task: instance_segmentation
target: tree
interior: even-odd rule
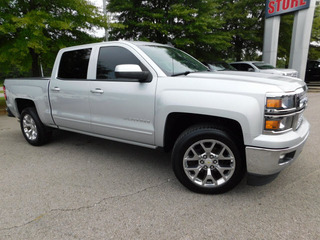
[[[94,27],[106,27],[106,20],[100,13],[96,7],[90,4],[85,0],[0,0],[0,72],[9,71],[13,66],[17,66],[20,71],[28,71],[31,66],[33,76],[40,76],[40,58],[45,67],[52,65],[55,56],[58,50],[63,47],[96,41],[98,40],[87,33]]]
[[[277,62],[277,66],[280,67],[285,68],[283,67],[288,67],[289,63],[290,56],[290,52],[292,36],[292,31],[294,19],[294,13],[288,13],[290,14],[282,15],[281,18],[280,27],[279,31],[278,48],[278,52],[277,56],[278,60]]]
[[[169,42],[195,56],[201,60],[209,60],[232,59],[242,60],[248,58],[256,57],[258,51],[262,50],[265,0],[189,0],[185,1],[179,0],[174,1],[170,0],[166,1],[162,0],[153,1],[131,0],[110,0],[108,7],[108,11],[115,14],[116,18],[115,23],[111,24],[111,38],[116,39],[122,38],[123,39],[146,40],[167,43]]]
[[[227,32],[231,35],[230,46],[224,53],[224,57],[227,58],[238,61],[243,60],[252,60],[258,57],[258,52],[261,52],[263,43],[264,18],[265,4],[265,0],[218,0],[219,4],[219,17],[225,20],[225,23],[222,29],[223,32]]]
[[[313,25],[312,27],[311,42],[309,52],[309,56],[308,56],[310,60],[316,60],[320,59],[320,5],[318,5],[315,10],[314,17]]]
[[[278,57],[277,67],[287,67],[289,64],[290,51],[292,36],[292,31],[294,19],[294,13],[289,14],[283,15],[281,17],[280,29],[279,34]],[[309,49],[309,53],[308,58],[312,60],[319,59],[320,57],[320,6],[317,6],[315,10],[313,23],[312,30],[311,39]]]
[[[115,23],[111,24],[111,30],[110,35],[111,39],[129,39],[136,40],[155,41],[161,43],[171,43],[177,47],[203,60],[210,58],[214,58],[214,55],[219,55],[220,51],[229,47],[230,34],[227,32],[221,32],[220,30],[224,22],[217,14],[218,8],[217,2],[213,0],[158,0],[154,1],[136,0],[110,0],[108,6],[108,11],[114,14],[117,17]]]

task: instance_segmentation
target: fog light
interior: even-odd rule
[[[294,156],[296,151],[294,151],[289,153],[283,154],[281,155],[279,159],[279,164],[281,164],[279,165],[284,164],[292,160],[293,160]]]
[[[265,129],[268,130],[278,130],[280,127],[281,120],[266,120],[265,123]]]

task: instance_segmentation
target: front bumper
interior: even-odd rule
[[[249,176],[248,180],[252,178],[253,175],[255,179],[261,179],[265,176],[265,179],[270,179],[270,181],[266,181],[266,183],[269,182],[275,178],[279,172],[294,162],[298,157],[302,151],[304,145],[309,135],[309,124],[306,120],[304,123],[304,133],[299,136],[300,141],[294,146],[285,148],[267,148],[247,146],[246,149],[247,171]],[[248,183],[252,185],[263,185],[258,183],[254,184],[251,180]],[[281,136],[278,137],[281,138]]]

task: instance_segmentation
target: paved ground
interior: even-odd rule
[[[320,93],[309,93],[310,102],[306,114],[312,125],[311,135],[300,158],[291,166],[280,174],[274,182],[262,187],[251,187],[246,185],[244,180],[235,190],[223,195],[213,196],[195,194],[185,189],[175,178],[171,170],[169,155],[161,152],[93,138],[76,134],[61,132],[56,134],[52,143],[42,147],[33,147],[27,144],[21,135],[18,124],[14,119],[0,115],[0,239],[40,239],[149,239],[286,239],[320,239],[320,193],[319,189],[320,175],[320,122]]]

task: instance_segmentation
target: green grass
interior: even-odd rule
[[[4,97],[0,97],[0,109],[5,109],[6,108],[6,104],[5,99]]]
[[[5,80],[0,80],[0,93],[3,93],[3,87],[2,89],[4,81]]]
[[[6,107],[5,97],[4,99],[4,97],[0,97],[0,113],[1,115]],[[3,88],[2,88],[4,80],[0,80],[0,93],[3,93]]]

